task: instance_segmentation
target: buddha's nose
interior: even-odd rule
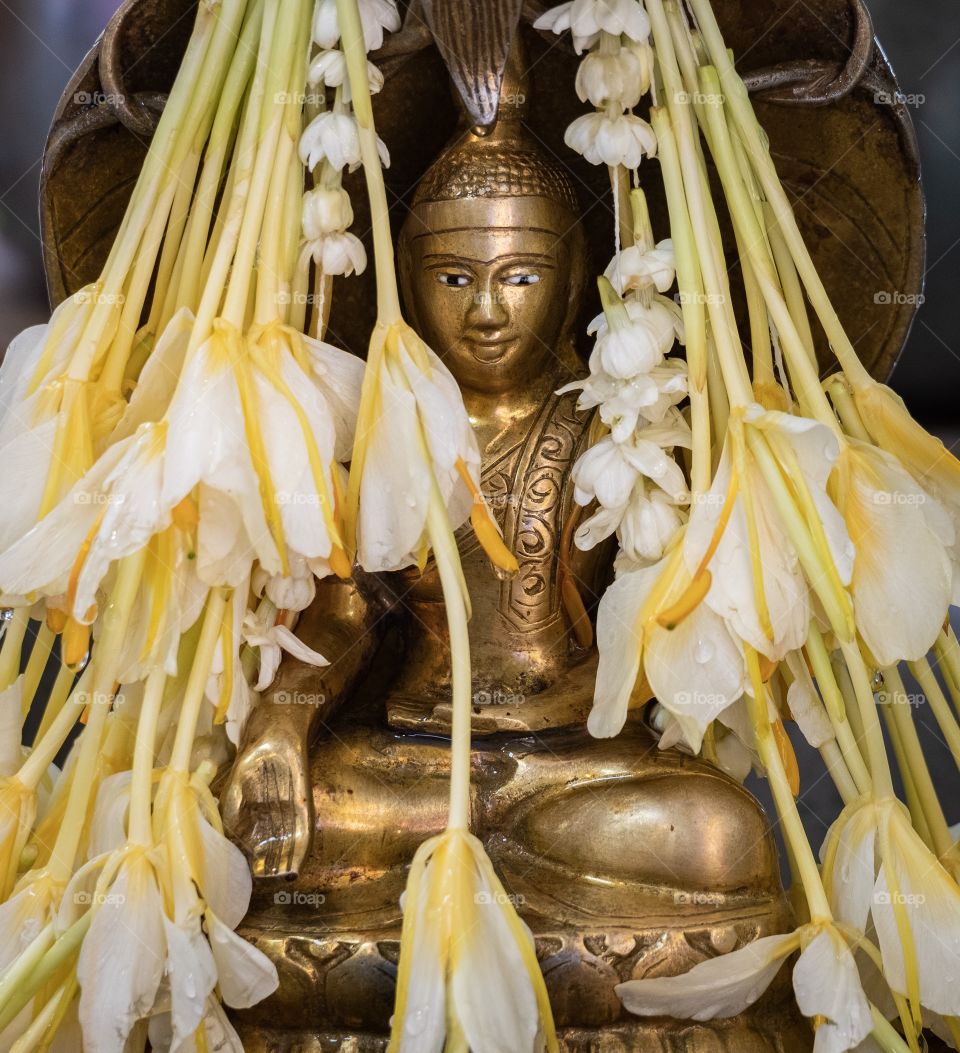
[[[502,298],[492,282],[488,281],[481,284],[475,294],[473,303],[468,313],[467,322],[469,326],[480,329],[489,330],[498,329],[507,323],[509,316]]]

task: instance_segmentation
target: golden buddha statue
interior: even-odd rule
[[[569,177],[524,132],[521,92],[504,100],[496,127],[484,136],[464,128],[420,182],[398,246],[408,317],[460,383],[483,453],[482,487],[521,569],[510,581],[497,579],[469,529],[459,538],[463,569],[473,603],[471,630],[475,690],[472,824],[534,934],[564,1049],[602,1053],[664,1053],[668,1050],[795,1053],[811,1046],[782,986],[742,1018],[700,1025],[628,1017],[613,986],[629,978],[685,971],[697,961],[790,927],[773,841],[760,806],[739,784],[707,763],[673,750],[661,751],[639,712],[616,740],[593,740],[585,730],[597,664],[585,609],[570,601],[576,589],[589,608],[609,573],[609,551],[578,552],[572,542],[578,515],[570,471],[588,440],[590,418],[576,411],[576,393],[556,394],[579,370],[572,336],[586,278],[579,208]],[[419,843],[445,827],[448,777],[449,661],[446,619],[434,566],[395,575],[323,582],[296,631],[332,663],[321,671],[288,659],[250,720],[221,800],[227,829],[248,854],[259,888],[242,931],[276,961],[281,981],[278,992],[237,1021],[247,1050],[382,1050],[392,1010],[405,871]]]

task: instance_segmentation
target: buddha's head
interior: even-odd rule
[[[418,187],[400,237],[399,260],[407,311],[419,333],[444,361],[463,388],[485,392],[517,389],[537,377],[560,373],[560,363],[571,364],[573,332],[586,274],[584,244],[575,192],[565,169],[549,159],[525,130],[521,92],[502,102],[498,123],[487,136],[464,130],[427,172]]]

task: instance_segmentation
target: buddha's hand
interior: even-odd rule
[[[251,715],[226,785],[221,795],[221,808],[226,832],[246,854],[255,878],[295,878],[310,850],[313,822],[308,761],[308,727],[306,723],[277,718],[286,704],[283,687],[274,687]]]

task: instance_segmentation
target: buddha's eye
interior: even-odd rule
[[[528,286],[536,284],[540,281],[540,275],[533,273],[519,273],[505,277],[505,283],[514,286]]]
[[[439,272],[437,275],[437,281],[442,285],[452,288],[461,288],[470,284],[472,279],[466,274],[451,272]]]

